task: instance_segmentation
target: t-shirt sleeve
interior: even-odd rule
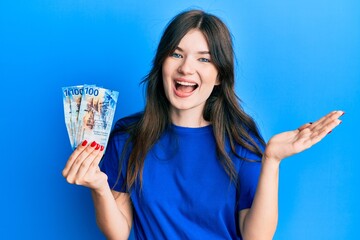
[[[240,168],[238,173],[239,179],[238,178],[239,184],[237,203],[237,212],[244,209],[251,207],[255,194],[260,174],[261,166],[261,157],[250,151],[242,147],[242,156],[247,159],[251,159],[253,161],[240,160]],[[254,139],[261,149],[264,150],[264,146],[259,142],[255,139]]]
[[[110,136],[108,144],[106,150],[100,165],[100,169],[107,175],[108,179],[108,183],[111,189],[120,192],[127,192],[124,184],[126,173],[126,169],[128,156],[125,155],[122,160],[122,153],[126,140],[126,135],[117,133]]]

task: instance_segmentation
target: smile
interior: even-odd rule
[[[177,92],[184,93],[186,95],[193,92],[198,86],[199,85],[193,82],[181,81],[175,81],[175,88]]]

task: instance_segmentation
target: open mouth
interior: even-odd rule
[[[194,91],[198,86],[198,84],[189,82],[177,81],[175,81],[175,87],[177,91],[185,93],[190,93]]]

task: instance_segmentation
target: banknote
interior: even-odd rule
[[[64,112],[65,122],[69,138],[71,146],[73,147],[74,145],[74,140],[75,136],[73,133],[71,117],[71,103],[70,98],[69,91],[68,87],[64,87],[62,88],[63,94],[63,100]]]
[[[89,142],[95,141],[106,148],[107,142],[109,137],[116,108],[117,101],[119,92],[99,87],[92,85],[88,85],[84,84],[83,87],[81,102],[79,110],[77,122],[76,126],[76,130],[75,147],[79,144],[84,140],[86,140]]]
[[[79,111],[81,103],[83,92],[83,85],[78,85],[76,86],[72,86],[68,87],[68,91],[70,99],[71,113],[71,127],[74,140],[72,146],[74,150],[78,144],[76,137],[78,129],[77,126]]]

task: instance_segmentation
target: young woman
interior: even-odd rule
[[[63,171],[63,175],[69,183],[85,186],[91,188],[98,225],[108,239],[127,239],[133,226],[136,239],[271,239],[275,233],[278,217],[278,183],[279,165],[282,159],[302,151],[317,143],[339,124],[342,111],[334,111],[313,123],[306,124],[295,130],[276,135],[265,145],[253,120],[242,110],[234,91],[234,60],[232,43],[230,33],[222,21],[217,17],[198,10],[193,10],[178,14],[169,24],[160,41],[151,71],[144,81],[147,87],[146,106],[143,112],[118,121],[110,137],[105,155],[102,146],[84,141],[71,155]],[[100,170],[99,163],[103,159]]]

